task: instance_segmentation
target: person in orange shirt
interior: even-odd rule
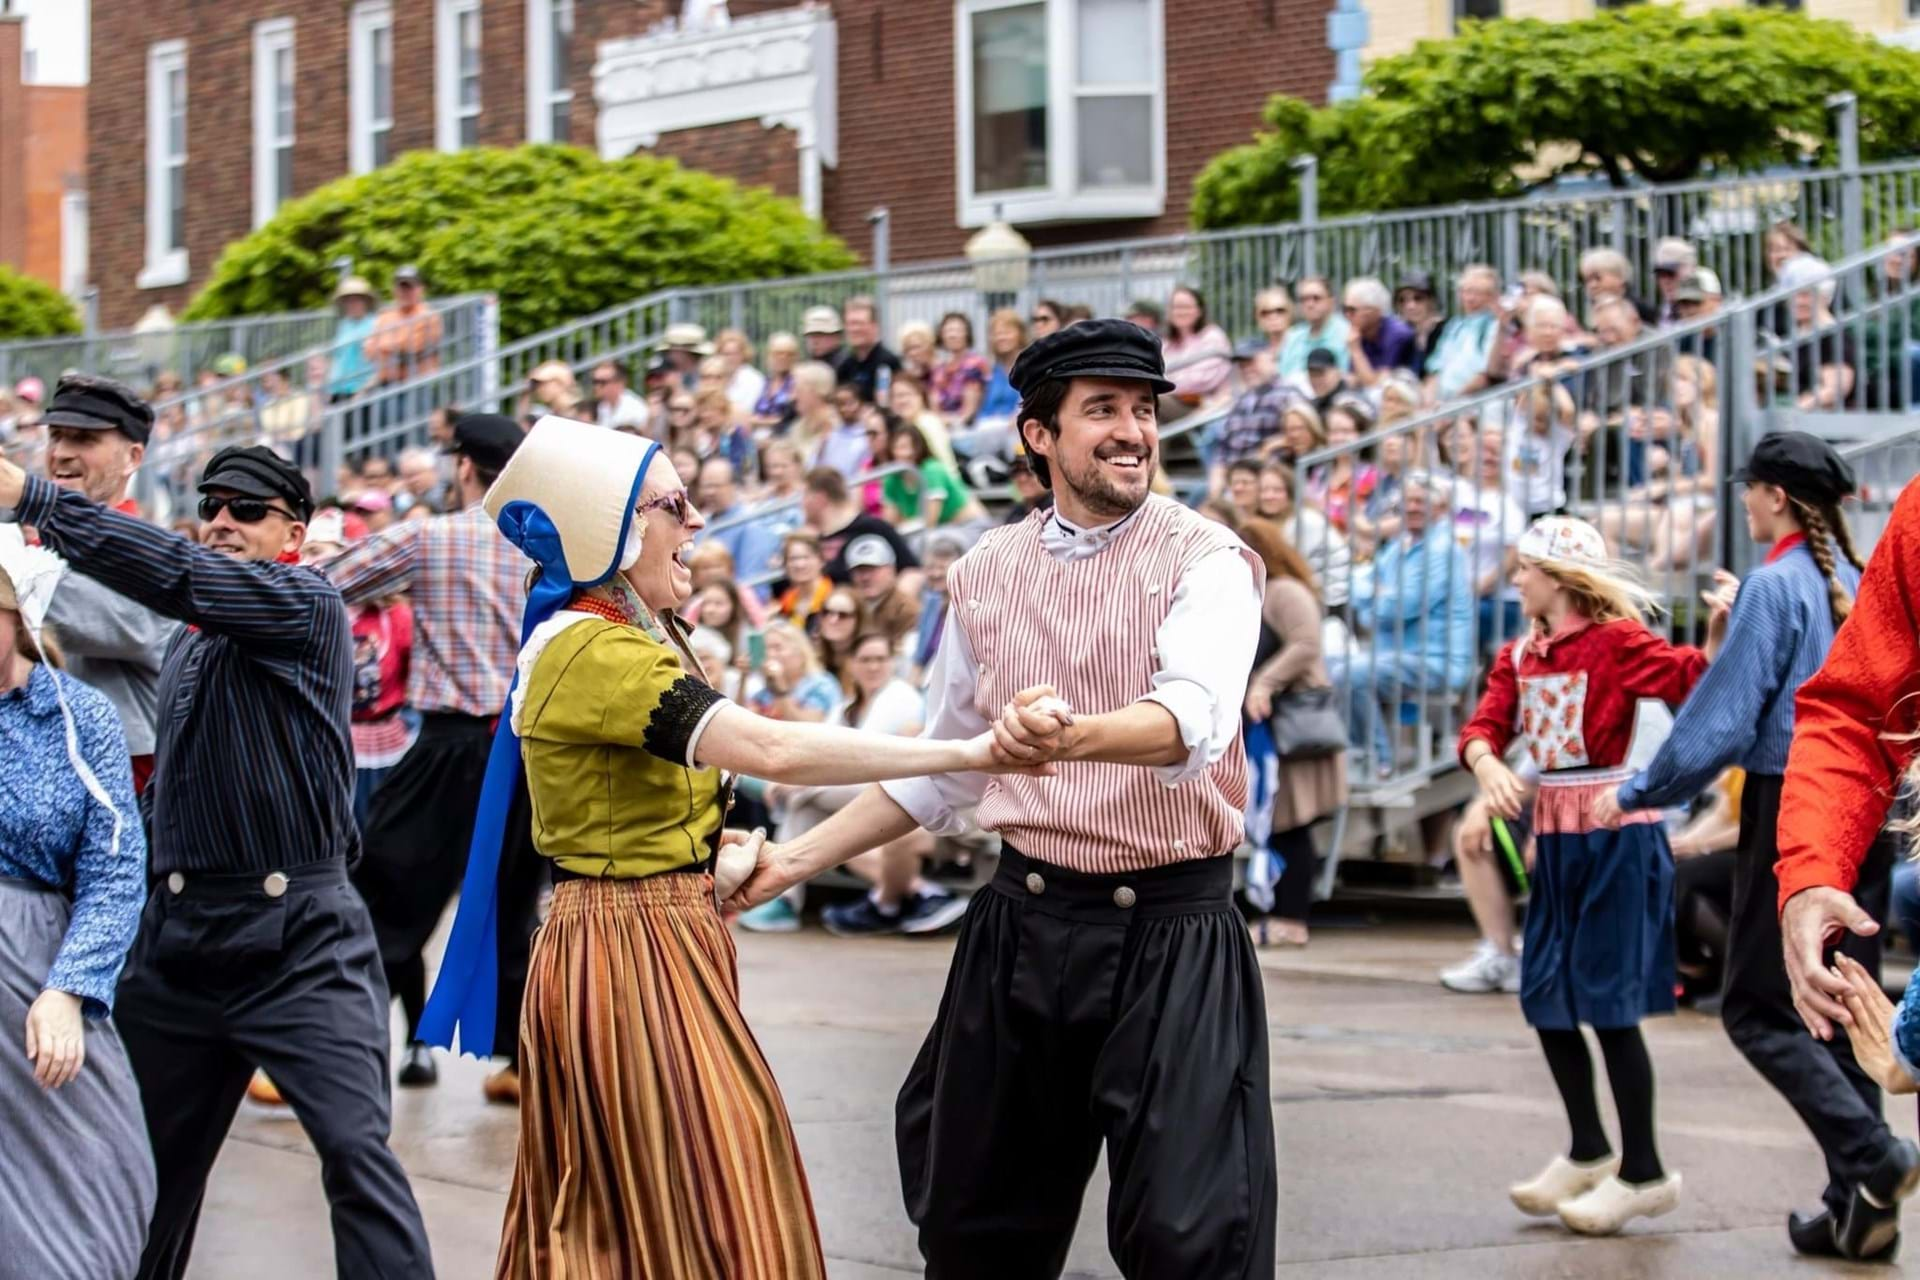
[[[394,302],[378,313],[372,334],[365,342],[365,353],[378,369],[378,384],[389,387],[419,375],[435,372],[439,367],[443,328],[442,319],[427,306],[427,290],[416,265],[402,265],[393,276]]]

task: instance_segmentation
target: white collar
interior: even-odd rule
[[[1057,503],[1043,524],[1041,538],[1043,548],[1057,558],[1069,561],[1081,559],[1098,553],[1111,543],[1118,534],[1127,528],[1145,506],[1144,501],[1141,506],[1111,524],[1082,529],[1065,520],[1059,513]]]

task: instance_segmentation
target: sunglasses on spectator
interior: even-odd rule
[[[1257,309],[1257,315],[1262,317],[1276,315],[1281,316],[1290,315],[1290,308],[1282,306],[1266,307]]]
[[[1356,313],[1360,308],[1351,304],[1343,304],[1341,308],[1342,313],[1350,315]]]
[[[228,510],[236,522],[249,525],[258,523],[270,513],[279,515],[291,521],[299,520],[291,512],[258,498],[245,496],[225,497],[205,495],[199,500],[198,511],[201,520],[209,522],[217,518],[222,510]]]
[[[618,380],[610,375],[594,375],[591,380],[592,384],[596,386],[604,386],[613,384]]]
[[[676,414],[694,412],[695,408],[693,404],[681,402],[674,402],[669,404],[669,412]]]
[[[829,607],[821,610],[822,616],[827,618],[844,619],[853,619],[858,616],[856,611],[851,609],[838,609]]]
[[[659,496],[642,503],[636,509],[637,513],[644,515],[654,510],[661,509],[668,510],[682,527],[690,526],[693,505],[686,490],[682,488]]]

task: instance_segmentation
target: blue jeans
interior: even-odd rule
[[[1394,762],[1393,745],[1383,707],[1396,709],[1403,698],[1420,696],[1423,691],[1445,691],[1465,682],[1448,680],[1444,661],[1411,652],[1383,650],[1331,655],[1327,662],[1332,683],[1345,691],[1349,705],[1349,739],[1353,752],[1371,752],[1366,764],[1372,768],[1391,768]]]
[[[1914,950],[1920,951],[1920,865],[1903,858],[1896,862],[1892,872],[1890,914],[1894,925]]]

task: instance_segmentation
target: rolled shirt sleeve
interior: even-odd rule
[[[1169,612],[1156,632],[1158,667],[1153,678],[1154,689],[1141,700],[1160,703],[1173,715],[1188,754],[1182,763],[1154,768],[1157,777],[1169,789],[1198,776],[1227,753],[1240,732],[1242,707],[1258,643],[1262,584],[1240,549],[1227,547],[1200,558],[1183,572]]]
[[[976,660],[965,632],[957,622],[958,610],[950,609],[944,622],[942,639],[927,678],[925,725],[921,737],[936,740],[967,740],[990,730],[991,726],[976,710],[977,678]],[[971,828],[971,813],[985,793],[989,778],[984,773],[968,772],[887,781],[880,784],[889,796],[923,828],[938,835],[958,835]]]

